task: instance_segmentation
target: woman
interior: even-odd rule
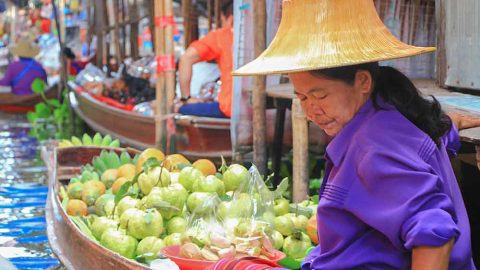
[[[6,86],[11,88],[11,94],[3,94],[0,96],[2,99],[13,95],[28,95],[33,94],[32,88],[31,86],[33,81],[38,78],[42,79],[45,82],[47,82],[47,75],[40,63],[33,59],[39,52],[39,48],[34,44],[25,40],[21,40],[13,46],[10,50],[12,54],[18,56],[19,60],[11,63],[8,67],[4,76],[0,81],[0,86]]]
[[[307,117],[333,137],[326,150],[327,168],[320,194],[320,200],[317,212],[320,244],[304,261],[302,269],[475,269],[471,255],[469,222],[460,191],[449,161],[447,150],[454,151],[453,143],[458,142],[458,133],[435,99],[422,97],[409,79],[393,68],[379,66],[378,61],[411,56],[433,51],[435,49],[409,46],[396,39],[380,21],[372,0],[341,1],[337,0],[284,0],[282,19],[277,34],[267,50],[252,62],[235,71],[233,75],[248,75],[288,73]]]

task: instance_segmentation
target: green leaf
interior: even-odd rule
[[[277,187],[275,191],[274,192],[274,196],[275,198],[279,198],[283,197],[283,194],[288,190],[289,186],[289,182],[288,178],[283,178],[279,185]]]
[[[323,179],[311,179],[309,185],[309,189],[317,191],[319,188],[320,190],[321,184]]]
[[[180,209],[176,207],[171,205],[170,203],[163,201],[157,201],[150,205],[154,208],[159,209],[164,209],[173,210],[177,212],[180,212]]]
[[[233,199],[232,197],[226,194],[225,194],[221,196],[219,196],[219,197],[221,201],[229,202],[230,201]]]
[[[176,165],[177,169],[180,170],[181,170],[186,167],[192,167],[192,165],[188,163],[180,163]]]
[[[28,112],[26,116],[27,116],[28,121],[33,124],[37,119],[38,118],[36,113],[32,112]]]
[[[221,156],[221,160],[222,162],[221,167],[217,170],[223,175],[228,168],[228,166],[223,156]]]
[[[315,195],[310,198],[310,199],[314,204],[318,204],[319,202],[319,195]]]
[[[45,89],[45,82],[41,79],[39,78],[37,78],[32,82],[31,87],[33,92],[37,94],[39,94],[44,93]]]
[[[114,199],[115,205],[117,205],[120,200],[127,195],[129,189],[132,184],[132,182],[128,181],[121,186],[119,190],[115,196],[115,201]]]
[[[61,105],[59,101],[60,100],[54,99],[50,99],[49,101],[48,99],[48,104],[56,108],[59,108]]]
[[[36,113],[38,118],[46,118],[50,116],[50,110],[48,106],[44,103],[42,102],[35,105],[35,113]]]
[[[155,167],[157,167],[161,166],[159,161],[154,157],[150,157],[152,158],[147,159],[143,165],[143,171],[147,172],[151,169]]]

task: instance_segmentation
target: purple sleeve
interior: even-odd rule
[[[317,245],[305,258],[303,264],[302,262],[301,270],[311,270],[311,268],[310,266],[313,261],[315,258],[315,257],[319,256],[320,252],[320,245]]]
[[[455,125],[452,123],[450,131],[443,136],[442,139],[443,144],[446,148],[449,157],[456,157],[458,150],[460,149],[461,143],[458,131]]]
[[[12,67],[10,64],[7,68],[7,69],[4,76],[0,81],[0,85],[5,86],[9,86],[11,85],[12,77]]]
[[[456,221],[456,217],[452,201],[446,193],[442,191],[443,180],[433,173],[431,166],[419,159],[399,153],[385,151],[381,153],[373,151],[360,155],[357,169],[360,180],[353,184],[351,190],[355,190],[356,197],[346,202],[348,208],[360,219],[387,237],[397,248],[409,250],[417,246],[442,246],[451,239],[458,237],[459,231]]]

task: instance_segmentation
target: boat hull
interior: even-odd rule
[[[55,161],[49,168],[49,189],[46,208],[47,234],[52,250],[62,263],[69,269],[84,269],[121,270],[126,269],[143,270],[150,269],[147,266],[125,258],[92,241],[80,231],[70,219],[62,207],[58,192],[61,185],[67,184],[70,177],[80,172],[81,166],[90,162],[94,156],[99,155],[103,148],[93,147],[70,147],[61,149],[57,148],[57,152],[52,157],[52,153],[45,155],[49,160]],[[139,151],[133,149],[128,152],[133,155]],[[117,152],[122,149],[116,149]]]
[[[150,147],[155,147],[155,121],[153,117],[149,117],[112,107],[97,100],[84,91],[78,89],[80,87],[70,83],[69,87],[73,89],[70,97],[72,106],[77,114],[93,129],[104,134],[109,134],[117,138],[124,144],[140,149],[144,149]],[[228,159],[232,156],[232,149],[230,131],[230,120],[190,116],[177,116],[174,118],[176,129],[174,135],[175,149],[173,152],[179,153],[190,159],[205,158],[218,158],[222,156]]]

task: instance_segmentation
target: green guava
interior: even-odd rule
[[[174,217],[167,221],[166,230],[168,235],[175,233],[184,233],[186,229],[186,221],[184,218],[180,217],[176,216],[178,217]]]
[[[163,219],[160,213],[155,209],[149,209],[145,211],[139,210],[132,215],[128,220],[127,229],[127,233],[137,239],[142,239],[148,236],[152,236],[159,237],[164,230],[163,223]]]
[[[178,177],[178,181],[186,190],[190,192],[193,191],[193,186],[196,181],[200,179],[204,178],[203,174],[197,169],[193,167],[186,167],[181,170],[181,171]]]
[[[95,238],[99,239],[100,240],[103,233],[108,229],[116,229],[118,226],[118,222],[114,220],[110,219],[106,217],[99,217],[94,220],[94,221],[91,226],[91,230]]]
[[[164,241],[165,246],[180,245],[182,244],[182,234],[180,233],[174,233],[169,235],[168,235],[163,239]]]
[[[131,208],[135,208],[137,204],[140,201],[137,199],[135,199],[129,196],[125,196],[125,197],[121,199],[118,203],[116,207],[117,216],[121,217],[121,216],[126,210]]]
[[[192,190],[194,192],[215,192],[220,196],[224,195],[225,193],[225,187],[223,182],[219,179],[213,175],[209,175],[209,176],[202,178],[197,179],[193,185]]]
[[[181,215],[183,209],[187,199],[188,192],[179,184],[176,184],[171,186],[159,188],[160,187],[154,187],[146,198],[144,207],[148,209],[149,208],[156,208],[165,219],[169,219],[175,216]]]
[[[153,187],[157,186],[158,187],[167,187],[170,183],[170,175],[168,170],[162,167],[154,167],[156,168],[151,169],[147,172],[143,172],[138,178],[138,184],[140,189],[144,195],[148,195]]]
[[[99,216],[111,216],[114,208],[115,206],[115,195],[111,194],[103,194],[96,200],[95,205],[95,213]]]
[[[108,249],[117,253],[127,258],[132,259],[134,258],[138,242],[135,238],[115,229],[107,229],[101,236],[100,244]]]
[[[244,166],[237,164],[233,164],[228,167],[228,169],[224,172],[223,176],[223,180],[225,187],[225,191],[233,191],[240,187],[241,186],[247,181],[249,176],[248,171]]]
[[[137,256],[138,256],[142,255],[145,259],[146,263],[149,263],[154,260],[158,258],[158,253],[159,253],[161,249],[165,247],[164,241],[162,239],[152,236],[148,236],[140,241],[138,244],[136,251]]]

